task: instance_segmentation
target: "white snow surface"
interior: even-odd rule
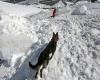
[[[76,6],[72,13],[72,15],[83,15],[90,14],[90,13],[86,6],[81,4],[81,5]]]
[[[38,13],[42,10],[31,6],[29,6],[21,5],[8,3],[0,1],[0,13],[2,11],[6,13],[6,14],[20,16],[24,16],[33,14],[33,15]]]
[[[33,6],[18,5],[2,2],[0,2],[0,54],[0,59],[4,59],[5,61],[1,64],[0,65],[0,80],[100,80],[100,3],[85,3],[81,4],[92,14],[87,14],[83,15],[79,14],[72,15],[72,13],[77,5],[69,5],[65,7],[59,8],[58,9],[56,17],[53,18],[49,17],[52,15],[50,14],[51,10],[45,10],[32,7]],[[32,64],[36,64],[39,56],[41,52],[46,46],[50,40],[53,32],[58,32],[59,36],[59,40],[58,42],[56,51],[52,59],[49,63],[47,67],[43,70],[43,76],[41,79],[38,74],[38,79],[34,79],[35,71],[35,70],[30,69],[27,63],[31,60]],[[23,7],[27,11],[22,11]],[[21,13],[19,12],[21,9]],[[19,8],[20,10],[16,9]],[[11,15],[14,14],[13,16]]]

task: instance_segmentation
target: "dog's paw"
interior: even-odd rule
[[[40,74],[40,78],[42,78],[42,74]]]
[[[37,75],[35,75],[36,80],[37,79]]]

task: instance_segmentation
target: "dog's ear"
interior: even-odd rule
[[[53,31],[53,36],[55,36],[55,33]]]
[[[56,36],[58,36],[58,32],[57,31]]]

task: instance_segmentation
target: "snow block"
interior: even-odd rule
[[[78,7],[77,5],[73,11],[72,10],[72,15],[84,15],[89,14],[89,12],[86,6],[85,5],[81,6],[82,5],[78,5]]]

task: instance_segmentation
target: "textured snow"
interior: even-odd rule
[[[42,10],[31,6],[29,6],[21,5],[8,3],[0,1],[0,11],[4,11],[7,15],[8,14],[12,16],[13,15],[20,16],[24,16],[33,14],[33,15],[38,13]]]
[[[86,6],[84,5],[79,5],[73,10],[72,14],[75,15],[85,15],[90,13]]]
[[[100,80],[100,29],[100,12],[96,12],[100,10],[100,6],[99,3],[89,4],[91,3],[85,3],[81,4],[85,7],[81,8],[86,10],[90,12],[91,14],[80,15],[80,14],[73,15],[71,14],[74,10],[77,5],[70,6],[70,5],[66,7],[58,8],[58,15],[54,18],[50,18],[50,10],[45,12],[44,11],[44,10],[38,13],[32,15],[30,11],[28,16],[26,16],[27,12],[24,13],[24,17],[22,16],[18,16],[16,15],[10,16],[10,12],[9,14],[10,9],[7,2],[7,13],[5,9],[6,6],[4,7],[2,2],[0,2],[0,6],[2,6],[5,8],[0,8],[2,14],[0,14],[1,17],[0,22],[0,58],[6,61],[0,65],[0,80],[34,80],[35,70],[31,70],[28,65],[28,62],[31,60],[32,64],[36,64],[38,57],[43,49],[45,48],[47,44],[50,40],[53,32],[58,32],[59,34],[59,40],[58,42],[56,51],[52,59],[49,63],[47,67],[43,71],[43,78],[38,77],[38,80]],[[39,9],[36,8],[37,12],[41,10]],[[17,10],[13,10],[16,11],[16,14],[19,13]],[[35,12],[35,9],[32,11]],[[14,6],[16,7],[20,6],[18,5],[19,6]],[[2,12],[5,11],[6,13]]]

